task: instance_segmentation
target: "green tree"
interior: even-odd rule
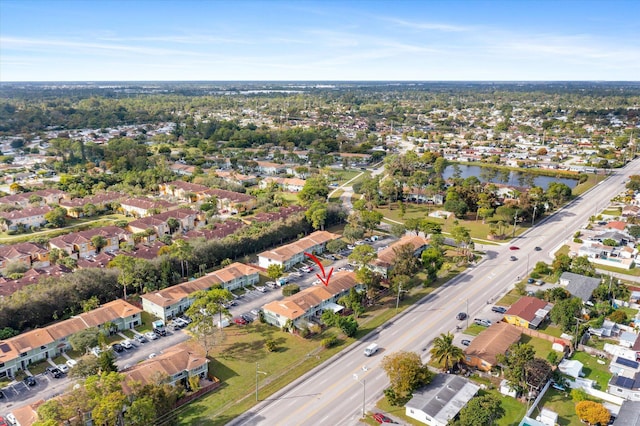
[[[275,281],[276,280],[282,276],[284,272],[284,265],[278,264],[270,264],[267,268],[267,276],[271,279]]]
[[[223,315],[230,315],[228,310],[224,304],[234,298],[229,290],[218,288],[213,288],[207,291],[199,291],[194,294],[194,302],[186,311],[187,315],[192,319],[192,323],[188,327],[194,334],[205,350],[205,355],[208,356],[211,349],[222,341],[224,337],[223,328],[216,325],[216,315],[219,322],[222,323],[223,319]]]
[[[170,234],[174,234],[180,227],[180,223],[177,219],[173,217],[169,217],[167,220],[167,225],[169,229]]]
[[[104,350],[98,358],[98,363],[101,374],[102,373],[118,372],[118,368],[115,364],[116,357],[112,350]]]
[[[61,207],[56,207],[48,212],[44,214],[44,219],[53,226],[57,228],[63,228],[66,224],[66,210]]]
[[[350,315],[345,317],[339,316],[338,322],[338,326],[347,337],[353,337],[356,333],[358,329],[358,324],[356,320],[353,315]]]
[[[310,206],[305,212],[305,216],[307,220],[312,226],[315,230],[323,230],[328,216],[328,211],[326,201],[314,201]]]
[[[153,401],[150,397],[144,397],[140,398],[136,398],[125,413],[125,421],[127,425],[136,426],[145,426],[153,424],[156,417],[156,410]]]
[[[427,365],[423,365],[419,355],[414,352],[407,352],[401,351],[390,354],[384,357],[381,364],[382,369],[386,372],[390,382],[390,386],[395,395],[401,398],[409,398],[413,391],[419,387],[427,384],[432,380],[433,376]]]
[[[505,412],[501,405],[500,401],[497,396],[490,394],[486,394],[481,396],[477,396],[471,399],[459,412],[459,424],[462,426],[491,426],[497,423],[496,421],[503,416]]]
[[[499,354],[497,358],[500,363],[504,366],[504,376],[508,381],[510,387],[518,392],[522,392],[527,390],[526,384],[527,382],[526,372],[528,363],[534,359],[535,353],[533,346],[525,343],[514,343],[509,348],[506,354]]]
[[[193,255],[193,247],[187,241],[182,239],[177,239],[179,240],[175,240],[171,246],[169,246],[169,253],[170,257],[175,259],[179,261],[181,266],[182,273],[181,277],[185,277],[185,266],[186,268],[186,273],[188,276],[189,262]]]
[[[377,253],[375,249],[371,246],[366,244],[362,244],[355,247],[352,252],[348,257],[349,260],[361,266],[367,265],[370,262],[377,257]]]
[[[123,290],[124,299],[126,300],[127,296],[127,287],[133,285],[135,278],[134,274],[135,268],[135,258],[129,256],[118,254],[108,263],[107,267],[112,268],[116,268],[119,270],[118,279],[118,283],[122,286]]]
[[[574,297],[573,297],[557,301],[550,312],[550,319],[564,331],[570,333],[575,332],[576,318],[580,317],[582,310],[582,301]]]
[[[303,206],[311,206],[314,201],[319,201],[326,202],[329,191],[329,187],[325,178],[321,176],[315,176],[307,179],[301,191],[298,192],[298,199]]]
[[[100,252],[102,248],[106,246],[108,242],[107,242],[106,238],[100,235],[94,235],[91,239],[92,244],[96,250],[96,252]]]
[[[392,272],[393,275],[401,275],[412,276],[420,270],[420,261],[414,254],[415,250],[412,244],[404,244],[400,246],[393,248],[394,255],[395,257]]]
[[[326,246],[326,250],[330,253],[338,253],[346,249],[347,248],[347,244],[344,240],[340,239],[336,239],[328,242],[327,242]]]
[[[443,366],[443,370],[448,372],[454,365],[463,360],[465,356],[463,350],[453,343],[454,336],[450,333],[445,334],[443,332],[440,336],[435,338],[433,342],[433,346],[430,352],[434,360],[435,360]]]
[[[74,334],[69,337],[69,343],[74,351],[77,351],[82,353],[86,353],[89,349],[98,345],[98,336],[100,333],[98,329],[93,327],[80,331]]]

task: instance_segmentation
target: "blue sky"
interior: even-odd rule
[[[472,1],[363,1],[200,1],[0,0],[0,81],[249,80],[640,80],[640,1]]]

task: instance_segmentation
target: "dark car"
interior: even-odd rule
[[[241,317],[243,319],[248,323],[255,321],[253,320],[255,319],[251,316],[246,314],[242,314]]]
[[[491,310],[494,312],[503,314],[508,310],[505,307],[499,306],[493,306]]]
[[[510,256],[510,261],[517,261],[517,257],[513,256]]]
[[[136,335],[134,338],[136,341],[142,344],[148,342],[148,339],[144,336],[140,334],[136,334]]]
[[[37,384],[36,379],[32,376],[28,376],[24,378],[23,381],[26,385],[31,387],[36,385]]]
[[[532,278],[529,278],[527,281],[528,284],[532,284],[536,281]]]
[[[466,319],[467,315],[465,312],[459,312],[456,316],[456,317],[458,320],[462,320]]]
[[[51,374],[54,378],[58,378],[62,377],[63,374],[61,370],[56,367],[48,367],[46,370],[47,373]]]
[[[471,343],[471,341],[466,339],[465,339],[461,341],[461,344],[465,346],[469,346]]]
[[[534,249],[536,251],[541,251],[542,250],[541,247],[536,246]]]
[[[166,330],[163,328],[154,328],[153,331],[156,335],[161,336],[166,336],[167,334]]]
[[[112,349],[116,352],[119,353],[124,351],[124,347],[120,344],[118,343],[116,343],[112,345]]]
[[[385,415],[381,413],[376,413],[372,416],[375,421],[381,424],[384,423],[395,423],[394,421]]]
[[[246,325],[247,323],[247,322],[244,318],[240,317],[237,317],[233,319],[233,321],[234,323],[240,325]]]
[[[509,250],[519,250],[519,247],[515,246],[511,246],[510,245]]]

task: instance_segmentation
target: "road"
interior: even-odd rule
[[[558,247],[598,209],[606,206],[610,198],[623,189],[623,182],[630,174],[640,174],[640,160],[635,160],[624,169],[616,171],[612,176],[512,242],[520,250],[510,251],[508,246],[486,246],[486,257],[476,266],[472,267],[358,342],[298,379],[228,424],[233,425],[356,425],[363,411],[363,391],[365,410],[370,411],[382,396],[383,389],[388,386],[388,380],[379,363],[386,354],[402,350],[419,352],[426,361],[430,342],[444,332],[455,332],[457,325],[467,325],[455,319],[455,313],[468,310],[470,318],[487,317],[491,304],[514,284],[517,276],[525,276],[527,265],[532,268],[537,261],[550,261],[550,254]],[[377,342],[382,349],[369,359],[363,355],[364,348],[372,342]],[[517,256],[519,260],[509,261],[511,255]],[[541,251],[534,251],[535,246],[542,247]]]

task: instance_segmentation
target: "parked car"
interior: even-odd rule
[[[148,357],[148,359],[152,359],[156,357],[158,355],[155,353],[151,353]]]
[[[24,378],[23,381],[27,386],[32,387],[36,385],[37,383],[36,379],[32,376],[28,376]]]
[[[111,347],[115,352],[119,353],[124,351],[124,347],[120,344],[118,343],[114,343]]]
[[[260,314],[259,310],[255,309],[253,310],[251,310],[250,313],[257,317],[259,317],[259,312]]]
[[[56,367],[64,374],[68,373],[69,369],[69,367],[65,364],[58,364]]]
[[[99,357],[103,351],[102,350],[100,347],[96,346],[97,347],[93,347],[90,351],[90,353],[97,357]]]
[[[385,415],[381,413],[376,413],[372,415],[372,416],[375,421],[381,424],[384,423],[395,423],[394,421]]]
[[[490,309],[494,312],[504,314],[507,310],[507,308],[500,306],[494,306]]]
[[[256,290],[262,293],[265,293],[267,291],[265,287],[261,286],[255,286]]]
[[[245,314],[242,314],[241,317],[243,319],[248,323],[253,322],[254,320],[254,318],[249,315]]]
[[[532,284],[536,281],[532,278],[529,278],[527,281],[528,284]]]
[[[52,375],[55,378],[61,378],[63,374],[57,367],[47,367],[46,370],[47,373]]]
[[[474,323],[481,326],[488,327],[493,323],[490,320],[486,319],[482,319],[476,318],[475,320],[474,318]]]
[[[233,319],[233,322],[238,325],[246,325],[247,323],[247,322],[244,318],[240,317],[237,317]]]
[[[537,246],[533,249],[536,251],[541,251],[542,250],[541,247]]]
[[[546,283],[542,280],[537,280],[535,284],[539,286],[541,286],[545,284]]]
[[[154,328],[153,331],[156,335],[161,336],[166,336],[167,334],[166,329],[164,328]]]
[[[459,320],[463,320],[467,318],[467,314],[464,312],[459,312],[456,316],[457,319]]]
[[[182,318],[178,317],[173,319],[174,323],[178,325],[181,328],[186,327],[189,323],[185,320]]]
[[[143,344],[148,342],[148,340],[144,335],[138,334],[133,338],[137,341],[137,342]],[[129,349],[128,347],[127,349]],[[126,346],[125,347],[126,349]]]
[[[517,257],[513,256],[510,256],[510,261],[517,261]]]
[[[469,346],[471,343],[471,341],[467,339],[463,339],[462,341],[461,339],[461,344],[465,346]]]
[[[155,340],[159,338],[157,334],[154,332],[150,331],[145,333],[144,332],[144,337],[145,337],[150,340]]]
[[[7,421],[4,417],[0,416],[0,426],[8,426],[8,422]]]
[[[65,364],[70,368],[74,368],[77,364],[77,361],[76,361],[72,359],[68,359]]]

